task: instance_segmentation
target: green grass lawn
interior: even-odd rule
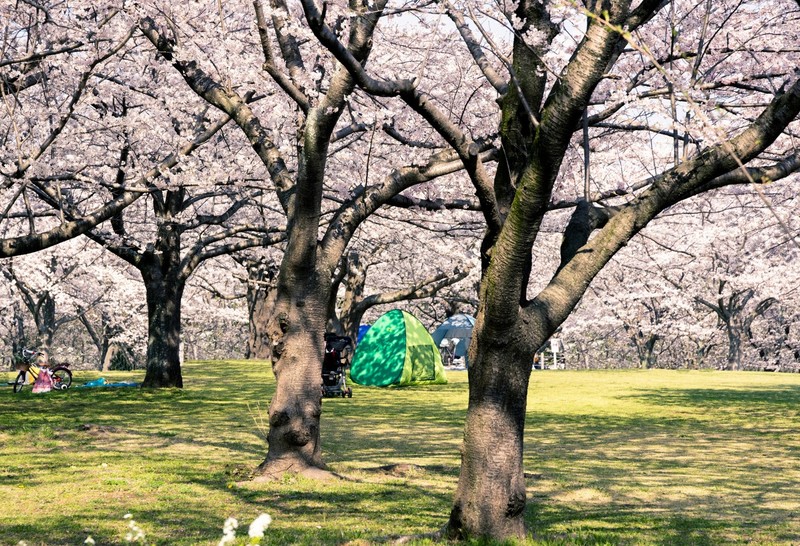
[[[394,389],[355,387],[353,399],[326,399],[323,404],[323,447],[327,463],[344,479],[323,484],[289,477],[278,483],[248,483],[247,474],[262,461],[266,451],[259,430],[275,383],[267,364],[249,362],[189,362],[184,368],[184,390],[77,389],[40,395],[12,393],[11,386],[0,389],[0,544],[82,544],[89,535],[99,544],[124,544],[130,515],[145,533],[147,544],[218,545],[226,517],[240,520],[239,544],[245,544],[249,522],[264,511],[274,519],[261,544],[369,544],[433,531],[445,524],[458,473],[458,453],[467,398],[466,373],[450,372],[448,385]],[[525,460],[530,502],[527,515],[532,545],[627,544],[635,545],[800,544],[800,375],[690,371],[547,371],[533,373],[529,397]],[[141,373],[104,373],[107,380],[138,380]],[[98,377],[98,373],[76,372],[75,385]],[[402,472],[389,472],[383,466],[409,462]]]

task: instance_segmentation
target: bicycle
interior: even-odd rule
[[[16,369],[20,370],[13,384],[13,393],[21,392],[26,385],[32,386],[38,378],[43,369],[51,375],[53,383],[53,390],[64,390],[70,387],[72,382],[72,372],[68,369],[67,365],[58,365],[51,368],[47,365],[37,366],[33,361],[42,353],[38,351],[25,348],[22,351],[22,361],[17,364]]]

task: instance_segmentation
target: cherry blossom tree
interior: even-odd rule
[[[16,349],[25,344],[49,351],[55,360],[100,369],[112,344],[126,344],[143,341],[141,311],[131,304],[141,297],[126,271],[110,260],[107,253],[84,239],[73,239],[60,246],[33,254],[0,261],[0,274],[8,281],[9,299],[4,308],[17,309],[10,317],[3,313],[3,321],[10,320],[12,324],[6,326],[13,334]],[[19,314],[23,307],[28,313]]]
[[[58,264],[56,260],[51,260],[45,275],[37,275],[32,279],[26,275],[19,275],[13,263],[5,264],[0,271],[7,281],[13,283],[23,303],[33,318],[36,329],[36,337],[40,349],[49,352],[53,343],[53,339],[58,328],[65,323],[77,319],[77,315],[56,317],[56,301],[54,293],[48,288],[35,288],[34,281],[41,279],[46,279],[48,275],[55,276]],[[66,271],[63,275],[69,275],[70,271]]]
[[[352,73],[362,88],[379,96],[398,96],[428,121],[459,155],[478,192],[486,222],[480,304],[470,355],[470,394],[460,477],[448,528],[450,536],[475,535],[502,538],[523,536],[526,498],[521,456],[531,356],[571,313],[594,278],[613,257],[657,215],[689,198],[734,184],[753,184],[784,178],[799,168],[800,156],[792,142],[792,125],[800,111],[800,80],[790,59],[797,46],[784,13],[792,4],[782,5],[778,19],[758,6],[704,4],[703,9],[675,1],[599,2],[559,9],[554,4],[523,1],[499,13],[486,4],[445,6],[475,61],[498,92],[502,154],[493,180],[487,173],[469,135],[431,101],[421,79],[378,79],[340,43],[325,13],[313,0],[302,0],[308,22],[318,37]],[[583,199],[564,228],[558,267],[539,293],[528,298],[532,250],[557,193],[571,189]],[[624,169],[591,170],[592,133],[602,133],[605,146],[615,142]],[[506,50],[487,31],[480,42],[464,21],[468,13],[475,28],[492,15],[495,21],[508,21],[514,45]],[[565,162],[575,155],[571,150],[583,150],[585,175],[578,186]],[[509,77],[498,77],[485,52],[494,45],[492,53],[500,59]]]
[[[460,476],[447,529],[448,537],[479,536],[501,539],[524,536],[526,499],[522,455],[528,382],[533,354],[573,312],[597,274],[658,216],[701,195],[715,203],[723,188],[738,186],[759,194],[762,183],[787,179],[800,167],[796,137],[800,92],[797,64],[797,3],[784,0],[774,5],[710,2],[604,0],[579,4],[524,0],[511,4],[476,1],[422,3],[284,1],[163,6],[141,1],[118,10],[87,12],[102,34],[116,28],[122,34],[82,58],[100,64],[129,58],[107,44],[136,44],[135,51],[158,52],[158,59],[137,72],[151,78],[133,89],[102,78],[105,102],[84,111],[94,121],[115,111],[124,125],[103,143],[114,155],[96,175],[113,199],[146,192],[159,220],[149,234],[174,245],[136,249],[134,261],[173,259],[177,245],[171,219],[186,210],[188,188],[202,178],[221,183],[221,167],[239,189],[252,183],[272,195],[261,225],[285,224],[286,242],[264,321],[277,388],[270,406],[269,450],[260,470],[266,475],[321,469],[319,376],[325,331],[343,256],[361,228],[388,205],[426,207],[439,199],[481,212],[484,229],[480,250],[481,278],[477,322],[470,351],[470,389]],[[93,198],[84,186],[59,192],[61,177],[46,172],[36,194],[48,208],[30,209],[23,199],[35,174],[16,158],[2,160],[10,198],[4,220],[38,237],[37,220],[65,225],[86,215]],[[168,163],[151,175],[130,176],[128,146],[149,165],[157,164],[163,138],[169,150],[191,151],[197,162]],[[143,112],[162,131],[139,139],[129,121]],[[78,122],[36,125],[50,130],[35,142],[54,143]],[[4,78],[6,88],[26,97],[27,71]],[[84,166],[76,163],[57,171],[72,183]],[[796,236],[782,220],[781,236],[795,245]],[[235,127],[212,139],[229,119]],[[107,242],[126,252],[124,238]],[[149,108],[130,108],[142,100]]]
[[[768,207],[761,201],[735,191],[730,195],[720,195],[713,204],[723,211],[729,207],[735,212],[727,222],[721,222],[718,214],[705,213],[694,217],[696,221],[703,218],[703,236],[711,243],[704,249],[690,249],[697,255],[698,263],[682,274],[681,285],[691,294],[700,311],[711,311],[718,320],[718,328],[725,336],[727,355],[718,367],[726,369],[742,369],[749,362],[757,360],[750,348],[759,344],[753,333],[753,325],[764,320],[770,309],[783,303],[784,308],[791,306],[798,275],[792,262],[797,259],[798,248],[785,239],[784,230],[791,227],[779,220],[792,210],[782,205],[782,192],[769,188],[764,192],[770,194],[772,206]]]
[[[319,441],[320,392],[319,387],[324,338],[336,271],[349,242],[365,220],[404,191],[421,185],[419,193],[405,196],[413,201],[427,198],[423,184],[463,169],[460,160],[429,128],[413,138],[415,120],[396,120],[381,101],[357,90],[354,76],[330,55],[324,55],[297,11],[279,1],[270,5],[257,1],[253,11],[224,6],[216,19],[206,12],[195,18],[185,12],[166,19],[156,11],[141,10],[139,26],[165,61],[185,80],[184,92],[194,94],[232,118],[267,172],[286,223],[286,244],[266,325],[270,357],[278,385],[270,406],[269,450],[260,471],[267,477],[289,470],[314,472],[324,466]],[[329,6],[348,54],[362,63],[369,57],[380,12],[365,3],[354,1],[347,5]],[[249,105],[247,98],[258,88],[266,89],[272,101]],[[211,50],[197,46],[204,32],[212,39],[223,38],[221,46]],[[229,40],[223,26],[240,29],[242,40]],[[459,99],[472,91],[463,85],[450,89]],[[477,143],[475,153],[491,156],[490,147]],[[191,26],[198,20],[215,21],[203,30]],[[383,62],[406,63],[393,51]],[[395,164],[371,158],[396,157]],[[287,120],[298,123],[290,131]],[[193,41],[182,40],[184,35],[193,35]],[[405,158],[414,162],[404,166]]]
[[[155,68],[134,22],[121,8],[90,2],[72,2],[68,6],[56,1],[4,3],[0,10],[3,32],[0,47],[0,174],[0,258],[34,252],[82,234],[109,219],[148,192],[146,186],[194,152],[230,120],[224,116],[192,126],[192,119],[204,112],[165,101],[169,85]],[[173,129],[176,125],[185,127],[179,136]]]
[[[771,329],[767,324],[792,314],[795,271],[791,266],[797,250],[786,237],[786,230],[793,231],[794,197],[789,187],[772,186],[763,190],[770,203],[769,207],[758,197],[738,188],[716,194],[713,199],[697,199],[674,207],[651,223],[606,266],[568,322],[569,338],[580,339],[583,329],[607,341],[614,339],[617,361],[625,359],[623,331],[636,352],[641,366],[680,367],[750,368],[761,359],[754,355],[754,348],[762,349],[762,337]],[[784,308],[780,313],[766,313],[778,303]],[[595,351],[589,349],[587,356],[606,364],[602,358],[591,356]],[[774,330],[769,336],[780,345],[780,338]]]
[[[181,307],[186,283],[198,266],[206,260],[256,246],[264,246],[280,242],[284,236],[282,229],[274,225],[252,224],[238,213],[259,199],[260,190],[239,192],[236,188],[205,188],[194,193],[184,185],[164,190],[153,188],[141,202],[147,206],[130,205],[110,222],[110,230],[97,228],[86,235],[139,270],[144,283],[147,303],[148,331],[146,374],[142,385],[146,387],[182,387],[180,360]],[[130,222],[137,225],[136,232],[127,228]]]

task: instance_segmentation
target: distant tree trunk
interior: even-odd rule
[[[651,334],[645,337],[642,332],[638,332],[641,338],[635,340],[636,344],[637,352],[639,359],[640,368],[649,369],[654,368],[657,363],[657,356],[655,352],[655,346],[660,338],[661,337],[655,334]],[[640,339],[644,337],[644,341]]]
[[[742,350],[740,333],[732,326],[728,325],[726,329],[728,338],[728,349],[727,364],[726,368],[732,370],[740,370],[742,362]]]
[[[102,312],[100,318],[101,323],[99,332],[91,322],[85,310],[79,308],[78,318],[85,328],[98,352],[98,358],[97,369],[104,371],[108,371],[111,362],[119,347],[110,340],[122,331],[121,327],[111,325],[111,320],[106,312]]]
[[[13,307],[13,321],[11,345],[12,345],[12,355],[16,356],[21,354],[22,349],[26,346],[27,342],[24,329],[24,319],[18,302],[14,302]]]
[[[115,355],[119,352],[119,348],[117,344],[112,343],[105,348],[101,362],[101,371],[105,372],[111,370],[111,364],[113,360]]]
[[[104,354],[101,364],[101,371],[105,372],[111,370],[115,363],[123,369],[130,370],[136,369],[136,362],[134,356],[128,347],[116,342],[109,342]]]
[[[142,271],[145,286],[148,311],[148,336],[146,366],[146,374],[142,384],[143,387],[175,387],[182,388],[183,384],[180,363],[181,303],[185,282],[179,279],[162,276],[158,268],[146,269]]]
[[[696,347],[694,353],[694,367],[697,369],[701,369],[705,367],[706,363],[706,359],[709,354],[713,348],[713,344],[703,344],[696,341]]]
[[[39,348],[49,352],[52,346],[54,337],[56,330],[56,305],[55,300],[50,292],[45,292],[40,296],[37,323],[40,339]]]
[[[278,270],[278,266],[273,263],[262,260],[239,260],[247,269],[248,274],[247,297],[249,321],[249,338],[245,358],[250,359],[268,359],[270,354],[269,339],[265,330],[270,314],[275,302],[275,292]]]

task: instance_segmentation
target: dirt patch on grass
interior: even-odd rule
[[[86,432],[94,436],[98,436],[113,433],[117,433],[121,431],[117,428],[112,426],[105,425],[101,425],[90,423],[85,423],[78,426],[77,430],[81,432]]]
[[[402,463],[397,464],[393,464],[381,466],[376,469],[378,471],[389,475],[401,477],[405,477],[417,475],[425,471],[423,467],[414,464]]]

